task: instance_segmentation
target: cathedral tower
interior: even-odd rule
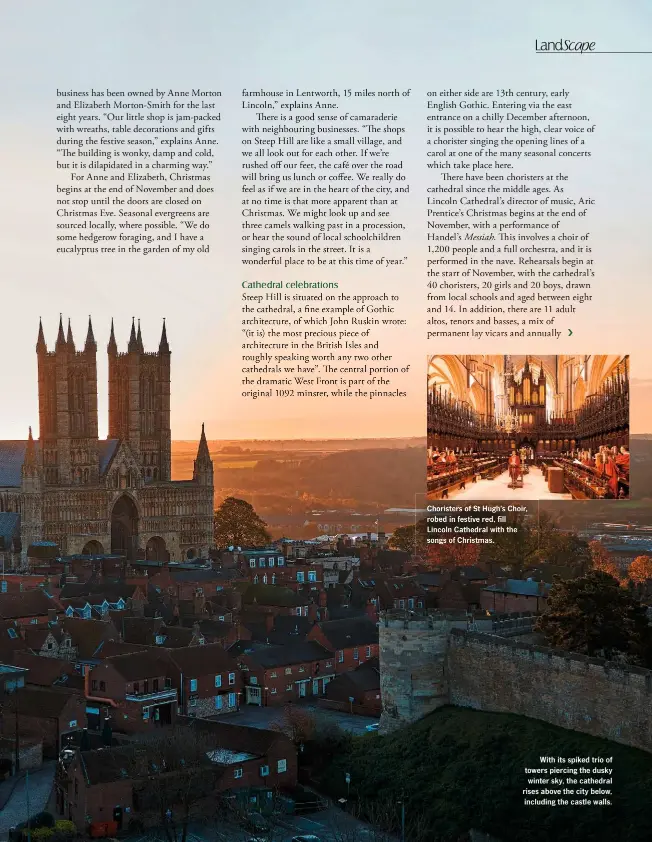
[[[99,467],[98,456],[98,436],[96,346],[90,317],[84,350],[76,350],[70,322],[65,336],[61,316],[54,352],[48,352],[41,322],[36,346],[38,364],[40,442],[38,460],[45,485],[55,486],[97,483]]]
[[[113,322],[107,351],[109,363],[109,438],[122,440],[128,443],[141,468],[144,481],[169,481],[171,477],[170,382],[170,353],[164,321],[158,352],[145,352],[140,322],[137,327],[134,318],[126,353],[119,352],[115,338]]]

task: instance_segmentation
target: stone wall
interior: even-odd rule
[[[401,619],[386,613],[380,620],[380,660],[382,701],[381,732],[385,732],[419,719],[443,705],[449,704],[480,710],[518,714],[545,721],[558,726],[601,737],[652,752],[652,671],[538,646],[484,632],[483,624],[475,623],[471,631],[467,619],[436,615],[414,619]]]
[[[617,667],[603,660],[499,638],[491,635],[451,631],[447,663],[450,704],[482,710],[514,713],[546,721],[555,725],[606,738],[647,751],[652,751],[652,671],[634,667]]]

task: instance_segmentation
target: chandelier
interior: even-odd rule
[[[509,410],[496,416],[496,425],[499,430],[506,433],[511,433],[517,430],[520,426],[518,416]]]

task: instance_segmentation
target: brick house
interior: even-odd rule
[[[335,669],[337,673],[347,672],[356,669],[360,664],[373,658],[379,658],[379,639],[377,623],[367,617],[358,617],[350,619],[332,620],[314,625],[308,635],[308,640],[314,640],[335,654]]]
[[[143,807],[147,800],[147,782],[135,773],[133,749],[121,747],[91,751],[78,751],[58,780],[57,806],[60,812],[75,823],[80,832],[88,831],[113,835],[125,829],[131,819],[141,820],[145,818]],[[295,747],[285,735],[274,731],[193,719],[192,727],[198,730],[198,738],[206,745],[206,779],[217,792],[227,792],[264,787],[270,790],[293,790],[297,781],[297,759]],[[170,804],[173,811],[176,804]]]
[[[102,720],[108,715],[112,721],[114,730],[125,733],[136,733],[150,730],[155,727],[174,723],[177,713],[178,694],[168,675],[169,661],[165,652],[159,652],[154,647],[145,650],[114,656],[92,666],[85,674],[85,692],[89,716],[89,725],[98,727]]]
[[[12,697],[10,714],[2,716],[2,732],[5,737],[15,737],[17,720],[19,733],[42,740],[44,757],[56,758],[66,742],[66,738],[82,730],[87,724],[84,698],[81,694],[57,687],[49,688],[31,685],[26,685]]]
[[[506,579],[503,583],[491,585],[481,589],[480,596],[480,606],[484,610],[499,614],[520,613],[541,613],[546,607],[548,595],[551,585],[531,580]]]
[[[242,675],[236,660],[226,652],[220,643],[171,650],[168,655],[170,664],[168,674],[172,681],[172,686],[179,690],[179,710],[183,715],[202,717],[237,711],[239,707],[242,688]]]
[[[337,709],[372,716],[380,716],[382,709],[379,666],[378,659],[375,658],[362,664],[355,670],[341,674],[328,684],[325,695],[328,702]]]
[[[317,641],[309,640],[293,644],[273,645],[246,642],[235,646],[231,651],[240,648],[241,652],[236,658],[243,673],[244,703],[266,706],[282,705],[312,696],[317,697],[322,696],[328,683],[335,676],[335,655]]]

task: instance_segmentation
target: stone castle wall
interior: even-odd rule
[[[466,622],[441,618],[401,621],[380,619],[381,692],[383,699],[382,732],[416,720],[445,704],[487,711],[512,713],[542,720],[558,726],[605,738],[647,751],[652,751],[652,671],[630,666],[621,667],[603,660],[537,646],[476,631],[468,631]]]

